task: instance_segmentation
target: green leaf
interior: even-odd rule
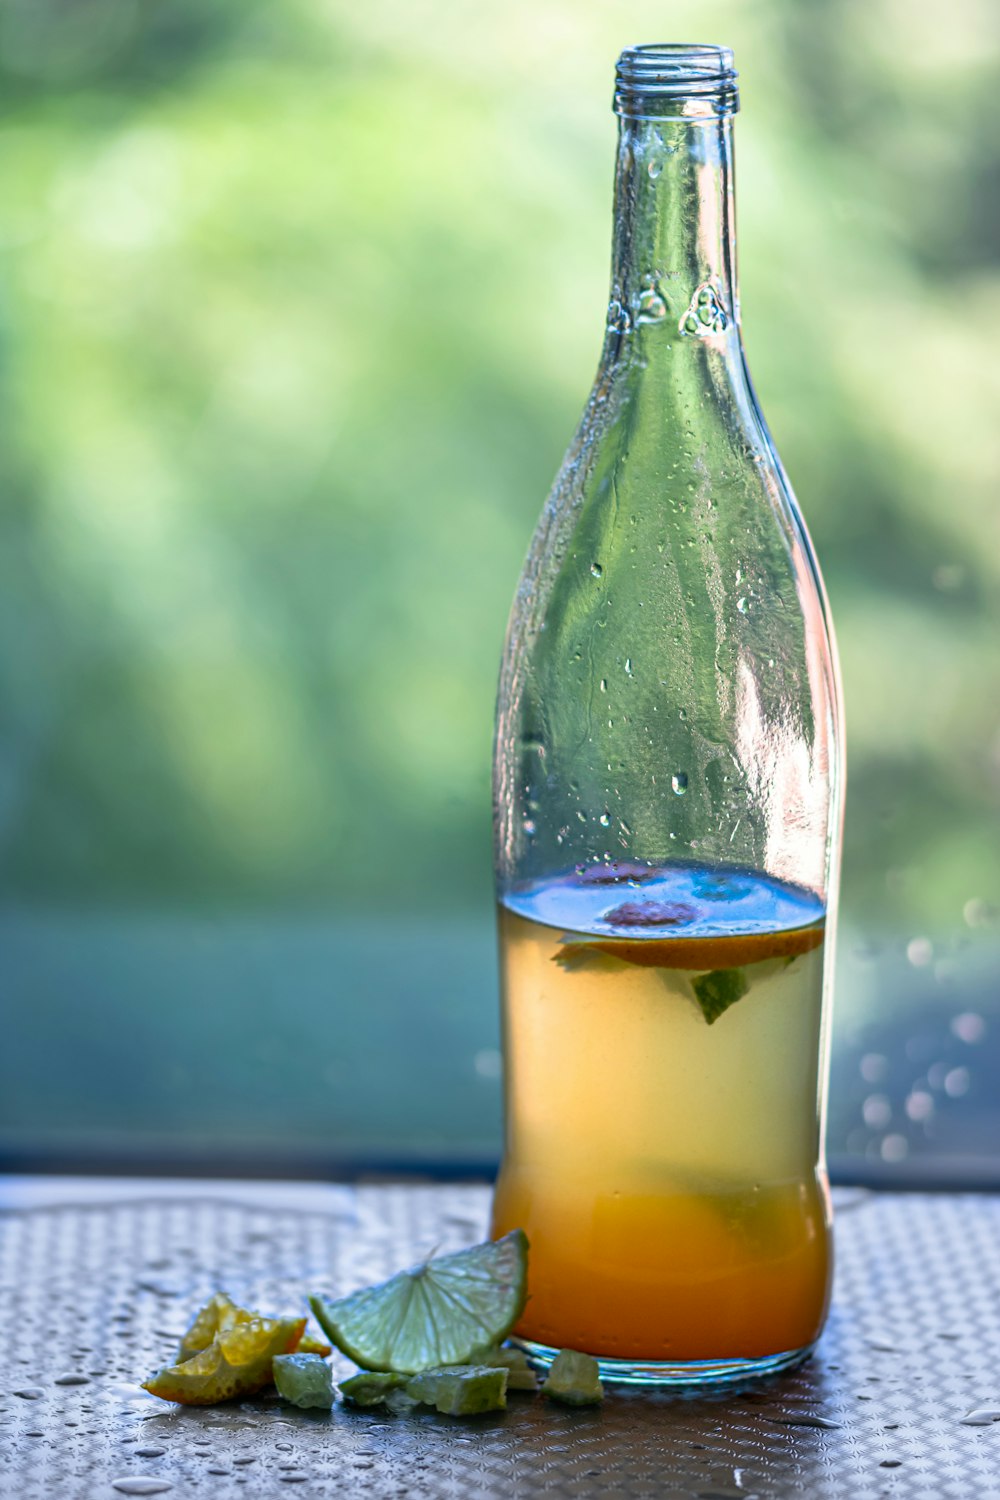
[[[750,986],[745,969],[740,967],[709,972],[692,980],[693,991],[707,1023],[711,1025],[733,1004],[746,994]]]

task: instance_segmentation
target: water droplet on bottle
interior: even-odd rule
[[[603,574],[603,568],[601,564],[597,562],[592,562],[590,569],[592,576],[599,579]]]
[[[686,721],[688,716],[686,710],[682,708],[679,711],[679,719],[682,721]]]
[[[746,597],[741,597],[737,602],[737,608],[740,613],[745,614],[748,612],[750,606]]]
[[[711,283],[704,283],[696,289],[689,305],[680,323],[680,332],[690,334],[705,335],[724,331],[728,321],[720,293]]]
[[[630,658],[626,658],[624,665],[624,669],[627,676],[632,677],[633,675],[633,670],[632,663]]]
[[[642,287],[639,294],[636,322],[645,324],[659,322],[668,315],[668,305],[666,300],[656,283],[652,281]]]
[[[610,826],[611,820],[610,812],[606,810],[599,816],[599,821],[602,826],[606,827]]]
[[[534,837],[537,831],[537,826],[534,820],[530,818],[525,818],[522,825],[525,833],[529,838]]]
[[[621,335],[629,334],[631,327],[631,319],[628,310],[620,298],[616,297],[610,301],[608,308],[607,323],[607,331]]]
[[[654,158],[648,164],[647,170],[651,179],[655,180],[662,174],[663,165],[661,161]]]
[[[671,779],[671,784],[673,792],[679,796],[684,794],[688,787],[688,777],[686,773],[682,772],[678,772],[673,775]]]
[[[606,693],[608,688],[607,679],[601,678],[599,685],[600,691]]]

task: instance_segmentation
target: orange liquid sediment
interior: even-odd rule
[[[493,1233],[523,1227],[530,1241],[528,1306],[516,1332],[539,1343],[623,1359],[673,1362],[764,1357],[809,1346],[818,1335],[826,1315],[831,1267],[828,1200],[819,1160],[818,1109],[823,943],[823,921],[785,930],[698,933],[617,938],[596,931],[564,931],[501,908],[500,925],[503,964],[507,1141],[494,1201]],[[707,1024],[691,986],[700,973],[742,967],[748,989],[711,1024]]]

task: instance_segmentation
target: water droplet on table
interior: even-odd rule
[[[46,1394],[44,1389],[40,1387],[29,1386],[15,1390],[12,1394],[26,1400],[35,1400],[43,1398]]]
[[[71,1373],[67,1373],[55,1379],[54,1384],[58,1386],[84,1386],[90,1383],[88,1376]]]
[[[818,1415],[804,1414],[770,1418],[770,1420],[780,1425],[798,1426],[815,1428],[825,1430],[837,1430],[843,1427],[843,1423]]]
[[[1000,1405],[986,1405],[971,1409],[961,1420],[963,1425],[989,1425],[1000,1420]]]
[[[152,1495],[167,1492],[173,1488],[172,1483],[161,1479],[140,1476],[115,1479],[111,1482],[114,1489],[126,1495],[139,1496]]]

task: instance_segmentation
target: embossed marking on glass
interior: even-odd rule
[[[654,46],[627,50],[619,60],[615,106],[621,119],[615,188],[612,284],[602,362],[581,423],[545,506],[516,595],[501,673],[495,764],[495,816],[505,1047],[505,1151],[494,1203],[494,1234],[522,1225],[530,1237],[529,1304],[516,1332],[543,1360],[562,1345],[598,1355],[605,1378],[672,1382],[725,1379],[790,1365],[813,1346],[825,1319],[830,1283],[830,1216],[821,1147],[831,946],[841,822],[841,737],[837,671],[823,588],[804,524],[756,401],[743,356],[735,265],[732,130],[737,94],[731,53],[722,47]]]

